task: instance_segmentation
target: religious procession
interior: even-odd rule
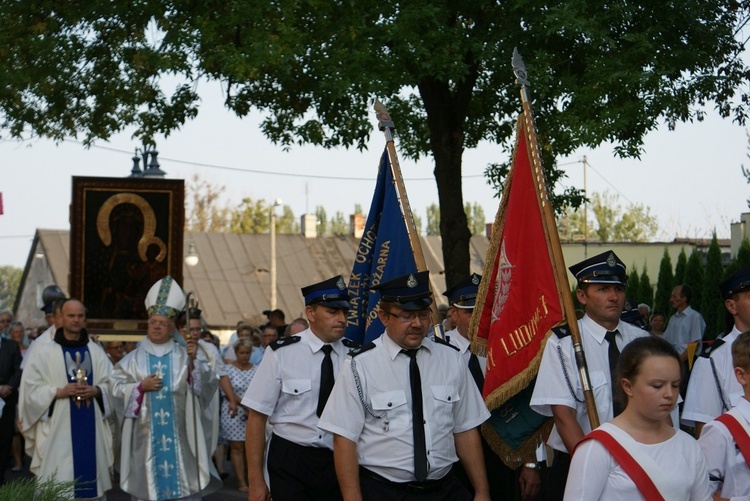
[[[220,346],[207,329],[200,302],[202,291],[184,291],[180,272],[170,268],[143,287],[143,337],[136,342],[98,341],[99,332],[117,330],[119,324],[89,317],[88,296],[67,295],[54,284],[45,290],[43,308],[50,326],[26,347],[10,312],[2,312],[0,351],[0,458],[13,461],[25,453],[36,482],[66,482],[65,499],[98,500],[112,496],[114,486],[135,501],[220,499],[227,455],[237,491],[251,501],[512,500],[750,500],[750,265],[737,270],[718,285],[728,321],[726,333],[711,343],[703,342],[707,323],[690,305],[691,287],[680,284],[671,293],[676,314],[659,328],[654,315],[626,306],[629,277],[627,265],[610,249],[576,263],[565,263],[542,169],[540,149],[523,62],[516,53],[514,69],[521,96],[513,162],[496,217],[482,274],[472,273],[442,290],[435,290],[414,225],[392,135],[393,121],[381,103],[376,104],[379,125],[386,139],[371,207],[350,276],[334,275],[309,284],[298,284],[305,315],[285,325],[282,312],[269,309],[265,326],[240,323],[227,346]],[[140,250],[146,265],[152,256],[148,243]],[[443,296],[449,308],[439,311],[435,296]],[[576,279],[572,295],[567,272]],[[22,457],[12,468],[25,468]],[[112,311],[126,311],[115,302]]]

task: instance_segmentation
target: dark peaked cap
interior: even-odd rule
[[[431,293],[429,287],[429,271],[423,271],[397,277],[372,287],[372,289],[380,292],[381,296],[380,301],[394,305],[404,310],[422,310],[428,308],[432,303]]]
[[[569,269],[575,276],[579,284],[599,283],[603,283],[627,285],[627,273],[625,265],[613,251],[607,251],[587,259],[569,267]]]
[[[474,308],[479,285],[482,277],[475,273],[472,274],[442,294],[448,298],[450,304],[461,309],[469,309]]]
[[[725,300],[729,299],[733,294],[750,289],[750,264],[738,270],[726,279],[719,283],[719,287],[722,298]]]
[[[305,306],[318,304],[333,308],[340,308],[347,309],[351,308],[350,299],[345,282],[341,275],[338,275],[321,282],[304,287],[301,290],[305,300]]]

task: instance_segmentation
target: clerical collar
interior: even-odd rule
[[[65,338],[64,333],[64,328],[60,327],[56,332],[54,337],[54,341],[64,347],[70,347],[68,348],[86,346],[89,341],[89,337],[87,331],[83,328],[81,329],[79,339],[77,340],[69,340]]]

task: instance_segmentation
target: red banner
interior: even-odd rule
[[[490,410],[496,409],[509,399],[527,387],[537,374],[545,337],[548,331],[563,319],[562,307],[552,264],[552,259],[539,193],[529,155],[529,148],[522,117],[519,121],[516,148],[512,166],[495,223],[485,266],[485,278],[480,289],[472,326],[477,322],[473,340],[473,350],[487,353],[487,368],[483,394]],[[487,269],[491,260],[493,264],[491,270]]]

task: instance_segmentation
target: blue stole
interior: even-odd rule
[[[97,402],[93,398],[86,401],[78,401],[73,397],[69,399],[72,448],[75,484],[75,498],[97,498],[96,434],[96,418],[95,409]],[[73,347],[63,347],[62,348],[68,378],[68,382],[76,382],[78,369],[85,371],[86,385],[92,385],[93,379],[92,359],[87,346]]]
[[[151,447],[155,470],[154,475],[157,490],[158,500],[179,498],[184,496],[180,492],[179,469],[174,466],[178,464],[176,436],[178,436],[175,421],[180,416],[175,416],[174,403],[172,391],[172,381],[171,352],[159,357],[149,353],[148,358],[149,371],[160,375],[162,380],[162,388],[157,392],[149,392],[151,433]]]

